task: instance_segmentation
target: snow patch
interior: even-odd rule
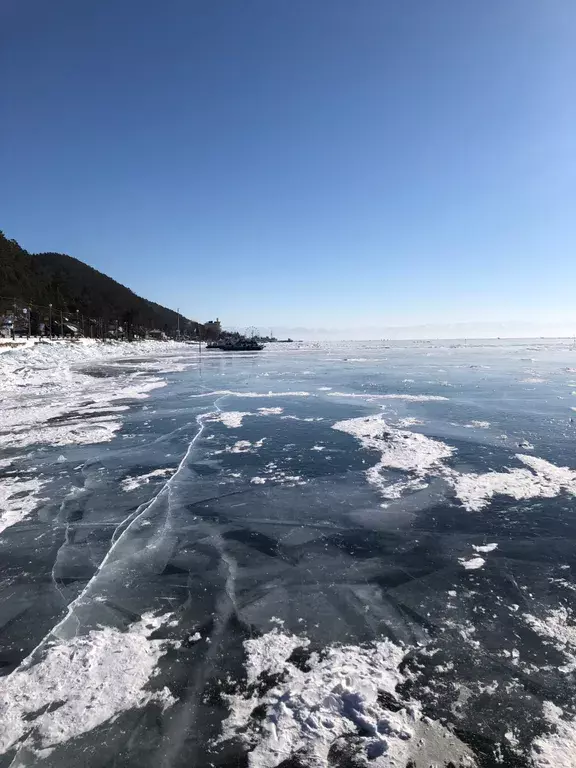
[[[576,471],[566,467],[559,467],[539,457],[518,454],[517,458],[530,468],[509,469],[504,472],[490,472],[483,474],[467,473],[469,474],[450,473],[447,478],[453,486],[456,495],[469,511],[478,511],[485,507],[495,495],[505,495],[517,499],[528,499],[537,497],[550,498],[557,496],[563,491],[576,496]]]
[[[28,517],[38,505],[41,500],[38,495],[45,482],[36,477],[15,476],[0,478],[0,532]]]
[[[453,489],[456,496],[468,511],[478,511],[484,508],[495,495],[506,495],[520,500],[538,497],[551,498],[560,495],[563,491],[576,497],[576,470],[566,467],[559,467],[541,458],[523,454],[515,455],[527,468],[508,469],[504,472],[470,473],[461,473],[446,466],[443,461],[453,455],[455,449],[439,441],[420,434],[388,426],[382,414],[336,422],[333,428],[356,437],[366,449],[378,451],[381,455],[380,461],[366,472],[367,480],[382,492],[387,486],[384,470],[388,469],[399,470],[417,475],[412,480],[420,480],[427,475],[443,477]],[[418,482],[414,487],[409,479],[404,488],[397,486],[399,492],[419,487]],[[398,494],[392,491],[392,498],[399,498]]]
[[[397,427],[404,428],[412,426],[422,425],[425,423],[423,420],[413,417],[405,417],[397,420]]]
[[[0,753],[4,753],[22,739],[27,744],[33,741],[36,748],[46,749],[68,741],[113,719],[126,710],[144,707],[152,701],[165,708],[176,702],[169,690],[146,690],[145,686],[156,673],[158,661],[170,644],[169,640],[150,640],[150,635],[164,622],[167,616],[156,617],[146,614],[124,632],[112,627],[103,627],[65,642],[55,643],[47,647],[44,657],[36,663],[30,659],[6,677],[0,679],[0,717],[2,724],[0,735]]]
[[[478,552],[483,553],[488,553],[495,550],[498,546],[497,542],[484,545],[473,545],[473,549]]]
[[[221,740],[240,738],[249,747],[248,761],[251,768],[273,768],[294,757],[304,764],[315,766],[329,765],[328,755],[331,749],[346,749],[363,764],[368,760],[377,768],[395,765],[405,766],[426,741],[426,736],[440,738],[447,759],[454,758],[462,765],[474,765],[467,749],[439,724],[423,718],[418,703],[397,698],[396,687],[404,678],[398,669],[407,651],[386,640],[364,647],[349,645],[328,647],[322,654],[308,653],[309,640],[274,629],[262,637],[245,641],[248,691],[227,696],[231,713],[224,722]],[[298,650],[309,658],[303,663],[295,661],[293,654]],[[251,716],[256,708],[263,713],[262,719]]]
[[[377,467],[368,470],[366,473],[369,482],[378,487],[382,497],[391,500],[396,500],[401,498],[408,492],[412,493],[419,490],[423,490],[427,488],[428,484],[420,479],[415,479],[403,481],[399,481],[391,484],[386,484],[383,480]]]
[[[485,563],[485,559],[481,557],[476,557],[466,558],[464,557],[459,559],[460,564],[467,570],[475,570],[481,568]]]
[[[371,399],[401,400],[413,402],[423,402],[446,401],[449,399],[445,396],[431,395],[415,395],[398,393],[392,394],[351,393],[339,392],[330,392],[328,396],[352,398]]]
[[[177,470],[174,468],[167,468],[161,469],[154,470],[148,473],[137,476],[126,477],[121,483],[122,490],[128,492],[133,490],[145,484],[149,484],[152,479],[158,477],[165,477],[172,474]]]
[[[576,754],[576,717],[564,717],[563,710],[546,700],[543,704],[543,715],[552,727],[552,733],[536,738],[533,742],[531,752],[531,757],[536,768],[569,768],[574,765],[574,758]]]
[[[226,452],[231,453],[237,454],[244,453],[253,453],[256,451],[253,449],[258,449],[262,447],[264,442],[267,438],[261,438],[261,439],[252,443],[250,441],[244,440],[237,441],[234,445],[226,448]]]
[[[391,427],[385,422],[382,414],[336,422],[333,426],[334,429],[347,433],[359,439],[364,448],[379,451],[382,457],[379,465],[384,468],[388,468],[424,474],[430,469],[440,464],[443,459],[450,457],[455,450],[445,444],[420,434]]]
[[[323,420],[323,417],[300,417],[293,415],[285,415],[280,417],[283,420],[290,420],[306,422],[310,423],[313,422],[318,422]]]
[[[244,417],[252,415],[250,412],[232,411],[222,411],[216,416],[209,419],[212,421],[218,421],[225,425],[229,429],[242,427]]]
[[[572,614],[564,605],[550,611],[543,619],[529,614],[524,614],[523,618],[536,633],[542,637],[550,640],[557,650],[564,652],[568,659],[570,668],[576,667],[576,625]]]
[[[261,398],[284,397],[309,397],[310,393],[306,391],[290,391],[278,392],[268,391],[267,393],[250,391],[248,392],[244,392],[232,390],[216,390],[212,391],[190,395],[191,398],[210,397],[217,396],[221,397],[226,396],[230,396],[246,398]]]

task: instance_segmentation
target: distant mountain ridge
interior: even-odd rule
[[[171,333],[178,327],[178,319],[182,331],[196,332],[201,327],[199,323],[180,316],[174,311],[139,296],[117,281],[75,258],[64,254],[54,253],[30,254],[14,240],[9,240],[0,230],[0,315],[11,310],[15,301],[20,306],[33,306],[44,308],[51,304],[59,310],[71,313],[79,312],[86,317],[100,318],[105,322],[128,323],[132,328],[155,329]]]

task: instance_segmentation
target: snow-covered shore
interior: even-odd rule
[[[58,380],[58,374],[74,366],[110,359],[164,355],[179,351],[187,352],[191,349],[190,345],[174,342],[150,341],[125,342],[84,339],[79,341],[48,341],[24,343],[14,346],[0,344],[0,394],[4,398],[11,390],[19,390],[30,383],[36,386]]]
[[[180,370],[195,362],[190,346],[173,342],[148,341],[129,343],[87,341],[43,343],[5,350],[0,356],[0,467],[3,471],[0,481],[0,531],[26,517],[33,510],[42,482],[41,478],[30,479],[29,472],[21,475],[18,471],[19,459],[33,447],[45,445],[58,446],[99,443],[111,440],[122,425],[122,413],[130,409],[130,402],[148,397],[151,391],[166,384],[164,373]],[[100,374],[98,366],[113,364],[113,370]],[[130,361],[138,357],[136,365]]]

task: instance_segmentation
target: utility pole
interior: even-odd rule
[[[27,338],[30,339],[31,333],[31,316],[30,314],[31,310],[30,305],[27,309],[28,319],[28,331]]]
[[[177,308],[177,338],[180,339],[180,321],[179,308]]]
[[[49,321],[50,337],[51,341],[53,339],[52,320],[52,303],[50,303],[49,306]]]

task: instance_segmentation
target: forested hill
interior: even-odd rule
[[[71,313],[79,312],[86,317],[101,318],[107,322],[129,323],[133,327],[163,330],[170,332],[176,329],[179,317],[176,312],[140,297],[123,285],[75,258],[64,254],[52,253],[31,254],[21,248],[17,242],[9,239],[0,231],[0,315],[10,310],[15,302],[19,306],[37,307],[39,311],[52,303],[55,309]],[[189,328],[193,330],[198,324],[180,316],[180,326],[182,330]]]

